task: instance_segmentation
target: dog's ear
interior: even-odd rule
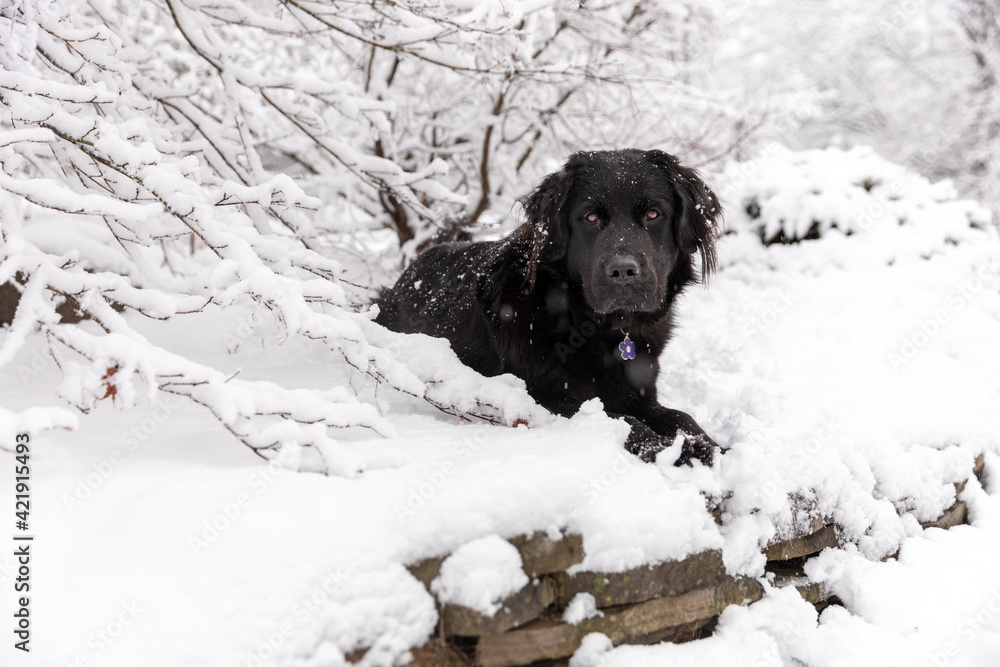
[[[676,157],[661,151],[655,150],[647,152],[647,156],[655,164],[672,180],[679,207],[673,223],[675,238],[682,251],[690,255],[699,252],[702,260],[702,278],[707,278],[716,268],[716,245],[722,213],[721,206],[716,196],[701,179],[696,170],[680,165]]]
[[[527,224],[543,234],[546,240],[544,254],[545,259],[559,259],[566,254],[568,247],[568,234],[565,218],[561,213],[569,194],[571,179],[567,168],[545,177],[535,191],[522,200],[527,218]]]
[[[526,214],[525,232],[524,236],[531,240],[531,246],[527,269],[530,289],[534,288],[538,263],[543,259],[558,260],[565,256],[568,249],[569,237],[566,220],[562,212],[570,191],[572,180],[569,169],[564,169],[545,177],[538,187],[529,195],[520,200]]]

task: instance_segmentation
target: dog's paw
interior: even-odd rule
[[[672,443],[636,418],[629,416],[622,416],[623,420],[630,424],[631,429],[624,445],[625,450],[639,458],[643,461],[649,463],[655,462],[657,455]]]
[[[689,465],[696,460],[701,461],[705,466],[710,467],[714,460],[716,453],[720,448],[705,432],[693,418],[686,413],[676,410],[661,407],[651,414],[647,422],[652,428],[670,438],[670,443],[675,443],[682,437],[681,450],[674,463],[676,465]]]
[[[709,468],[712,464],[719,446],[692,421],[686,428],[678,428],[673,438],[662,435],[640,420],[630,416],[621,416],[623,420],[630,424],[631,429],[625,443],[625,449],[645,462],[655,463],[660,452],[675,446],[679,439],[684,438],[680,444],[680,452],[674,462],[675,466],[688,465],[697,460]]]
[[[706,433],[702,432],[696,435],[681,433],[684,439],[680,455],[674,463],[675,466],[685,465],[692,465],[693,461],[697,460],[707,467],[711,467],[715,458],[715,453],[719,450],[718,446]]]

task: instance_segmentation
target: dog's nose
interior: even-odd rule
[[[630,282],[638,278],[640,274],[640,265],[636,258],[630,255],[616,255],[609,260],[606,266],[606,274],[612,281],[625,283]]]

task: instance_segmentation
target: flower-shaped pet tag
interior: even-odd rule
[[[624,340],[618,346],[623,360],[630,360],[635,358],[636,354],[636,350],[634,342],[630,340],[628,333],[626,331]]]

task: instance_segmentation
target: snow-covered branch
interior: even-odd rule
[[[92,14],[70,16],[31,6],[2,10],[3,30],[16,36],[2,54],[0,150],[1,225],[0,280],[21,292],[16,313],[0,344],[0,364],[12,361],[38,327],[63,373],[62,396],[85,412],[106,399],[122,407],[153,399],[158,390],[183,395],[205,406],[236,437],[260,456],[272,458],[289,442],[307,446],[298,464],[303,468],[351,476],[364,465],[333,437],[342,428],[364,428],[384,435],[391,430],[377,408],[341,385],[322,390],[289,389],[270,382],[245,380],[165,349],[138,331],[130,311],[161,321],[201,310],[254,302],[280,323],[283,335],[317,340],[363,374],[451,413],[505,423],[545,421],[547,414],[528,399],[523,385],[508,379],[483,380],[457,362],[429,365],[401,361],[407,355],[421,356],[408,338],[382,330],[346,291],[341,264],[315,249],[317,234],[311,215],[321,204],[291,177],[265,168],[261,148],[276,140],[295,153],[305,140],[325,159],[310,161],[321,174],[334,167],[357,188],[390,195],[419,217],[434,218],[433,201],[459,201],[438,179],[447,172],[443,160],[409,171],[389,159],[367,154],[338,134],[331,111],[382,124],[392,104],[360,96],[351,84],[324,79],[304,66],[276,77],[238,61],[230,36],[246,41],[255,27],[268,36],[305,35],[300,20],[237,13],[242,4],[202,6],[170,1],[129,15],[94,4]],[[164,47],[176,50],[172,69],[159,66],[130,39],[129,20],[145,25],[167,10],[174,19],[177,34],[162,36]],[[37,239],[22,224],[27,203],[53,212],[67,236]],[[67,302],[98,327],[65,323],[57,310]],[[34,415],[29,422],[57,427],[72,425],[60,411],[46,421]],[[103,222],[104,243],[88,236]]]

